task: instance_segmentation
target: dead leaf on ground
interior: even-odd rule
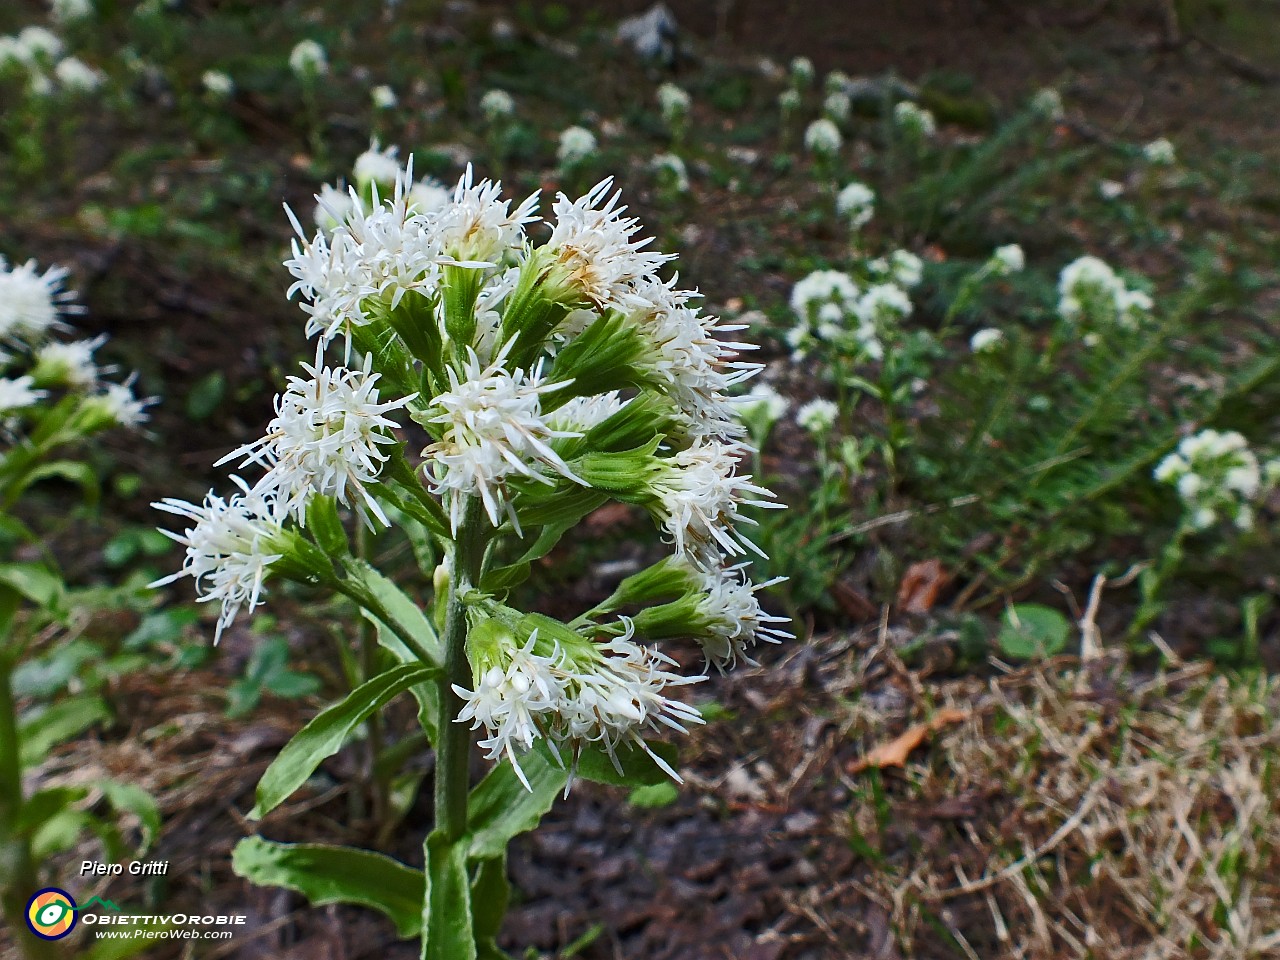
[[[897,601],[900,609],[907,613],[922,614],[928,613],[936,601],[941,588],[947,581],[948,577],[940,561],[935,559],[913,563],[907,570],[900,584]]]
[[[954,708],[943,708],[935,713],[929,721],[912,726],[892,741],[878,746],[849,765],[848,773],[855,774],[869,768],[902,767],[912,751],[922,745],[929,734],[934,733],[946,726],[961,722],[969,717],[969,710]]]

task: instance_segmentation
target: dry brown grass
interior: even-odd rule
[[[888,911],[901,955],[930,958],[946,943],[956,956],[1136,960],[1200,960],[1276,956],[1280,949],[1280,820],[1276,817],[1279,681],[1269,677],[1233,681],[1201,665],[1139,681],[1116,663],[1099,662],[1054,673],[1043,671],[992,681],[966,724],[943,737],[924,761],[909,764],[903,781],[889,783],[885,803],[933,801],[933,816],[948,820],[946,843],[936,835],[887,856],[864,890]],[[877,836],[877,808],[867,803],[850,814],[863,836]],[[870,714],[858,717],[858,725],[884,722]]]

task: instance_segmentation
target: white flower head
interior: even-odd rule
[[[13,51],[17,59],[29,66],[49,65],[62,55],[64,47],[62,40],[53,32],[41,26],[32,25],[24,28],[16,36]]]
[[[79,311],[70,303],[74,295],[62,289],[68,271],[59,267],[52,267],[40,274],[33,259],[19,266],[11,266],[0,256],[0,340],[37,342],[45,337],[52,329],[62,326],[61,314]]]
[[[814,81],[815,71],[812,61],[808,57],[798,56],[791,61],[790,68],[790,74],[793,84],[798,88],[807,88]]]
[[[93,0],[49,0],[50,11],[52,19],[58,23],[65,23],[85,18],[93,13]]]
[[[1206,429],[1183,439],[1175,452],[1168,455],[1155,468],[1153,475],[1158,482],[1172,486],[1183,504],[1184,515],[1195,530],[1204,530],[1215,525],[1221,517],[1242,530],[1252,529],[1254,521],[1254,504],[1267,495],[1280,479],[1280,474],[1269,466],[1263,467],[1243,436],[1237,432]]]
[[[975,332],[970,339],[970,348],[973,353],[984,353],[993,352],[1004,342],[1005,336],[1001,330],[994,328],[985,328]]]
[[[901,101],[894,106],[894,122],[901,129],[914,136],[927,139],[935,135],[936,131],[936,122],[932,112],[910,101]]]
[[[793,638],[793,634],[777,626],[789,622],[787,618],[768,614],[760,606],[757,592],[784,580],[779,578],[760,584],[751,584],[746,572],[747,564],[742,564],[729,568],[703,572],[697,570],[704,593],[697,601],[698,612],[704,623],[706,632],[699,635],[698,639],[708,661],[722,673],[736,665],[738,660],[754,665],[747,652],[756,642],[778,643],[785,639]]]
[[[848,184],[838,193],[836,200],[836,208],[839,215],[847,220],[852,229],[857,230],[869,223],[874,215],[876,195],[873,190],[864,184],[856,181]]]
[[[906,250],[899,249],[894,251],[889,257],[888,264],[888,275],[890,280],[901,287],[909,289],[918,285],[923,277],[923,262],[920,257]]]
[[[324,75],[328,73],[329,66],[327,56],[323,47],[315,41],[310,39],[304,39],[295,46],[289,55],[289,65],[294,74],[305,80],[311,80]]]
[[[583,127],[574,125],[567,128],[560,133],[557,151],[557,159],[562,166],[571,167],[578,165],[596,153],[598,146],[596,136],[590,131]]]
[[[354,161],[353,174],[356,181],[362,184],[375,183],[384,188],[389,186],[393,188],[403,169],[398,157],[398,148],[394,146],[382,150],[376,140]],[[386,195],[385,189],[381,192]]]
[[[105,334],[91,339],[66,342],[52,341],[39,348],[35,355],[36,367],[42,382],[53,382],[79,389],[86,389],[96,385],[99,371],[92,354],[107,340]]]
[[[743,506],[778,508],[783,506],[770,501],[775,495],[767,489],[751,482],[751,476],[736,474],[742,447],[713,441],[701,441],[665,460],[665,470],[651,483],[657,502],[651,507],[674,545],[677,555],[704,569],[718,567],[722,557],[739,555],[748,550],[760,554],[760,550],[734,527],[739,523],[753,523],[740,512]]]
[[[213,97],[219,99],[229,98],[235,92],[235,85],[233,80],[227,72],[211,69],[204,72],[202,76],[202,87]]]
[[[864,321],[874,324],[878,327],[891,325],[895,322],[911,315],[913,307],[909,294],[895,283],[879,283],[868,288],[859,299],[856,312]]]
[[[510,642],[486,653],[482,662],[473,666],[473,689],[452,688],[465,704],[456,721],[488,732],[478,743],[490,760],[509,759],[522,783],[531,790],[519,760],[541,738],[547,739],[558,758],[562,747],[575,756],[584,744],[599,744],[618,766],[617,747],[629,743],[647,752],[662,769],[679,782],[679,774],[649,750],[643,739],[643,732],[665,728],[685,732],[688,725],[704,722],[695,708],[667,696],[666,688],[700,682],[704,677],[683,677],[667,669],[676,663],[655,650],[633,643],[627,633],[604,643],[592,643],[584,638],[570,650],[540,637],[535,629],[523,643]]]
[[[139,427],[149,419],[146,409],[159,401],[157,397],[140,398],[135,395],[133,387],[137,377],[136,373],[131,375],[125,382],[105,384],[101,392],[93,397],[93,401],[109,419],[119,426],[129,428]]]
[[[818,435],[824,434],[830,431],[834,425],[839,412],[837,405],[829,400],[818,398],[806,403],[799,408],[796,415],[796,422],[803,428],[813,434]]]
[[[491,89],[484,94],[479,103],[480,110],[485,119],[491,123],[496,123],[512,116],[515,111],[515,102],[509,93],[500,89]]]
[[[393,87],[383,84],[374,87],[371,91],[371,99],[375,109],[384,110],[394,109],[398,104],[398,99]]]
[[[827,117],[838,124],[847,121],[851,112],[852,102],[848,93],[843,90],[836,90],[827,94],[823,102],[823,111]]]
[[[54,74],[60,84],[66,89],[77,92],[90,92],[100,87],[105,80],[105,75],[74,57],[68,57],[59,61],[54,69]]]
[[[834,157],[840,150],[843,143],[843,139],[837,126],[829,119],[824,117],[815,120],[807,127],[804,136],[804,144],[807,150],[819,157],[826,158]]]
[[[308,315],[307,336],[319,334],[326,343],[339,332],[367,323],[365,302],[374,297],[394,308],[408,291],[433,292],[438,284],[442,263],[446,261],[437,232],[427,220],[410,208],[407,194],[412,181],[412,157],[397,177],[393,197],[366,210],[364,202],[354,190],[349,191],[349,206],[342,220],[329,234],[322,230],[310,240],[291,210],[285,207],[298,237],[292,243],[292,256],[284,263],[296,280],[287,292],[290,298],[299,293],[305,298],[303,309]],[[333,209],[327,212],[336,220],[340,211]],[[324,206],[324,194],[316,198]]]
[[[0,414],[8,414],[16,410],[24,409],[34,405],[47,395],[47,391],[34,389],[33,384],[33,379],[29,374],[15,378],[0,378]]]
[[[1154,166],[1172,166],[1176,161],[1176,153],[1173,144],[1166,138],[1160,138],[1145,145],[1142,150],[1143,156],[1147,163]]]
[[[1026,260],[1024,252],[1018,244],[1008,244],[999,247],[994,251],[990,262],[992,270],[999,276],[1008,276],[1021,272],[1025,267]]]
[[[262,493],[270,492],[276,508],[305,525],[307,507],[313,495],[334,497],[342,504],[356,506],[371,527],[374,516],[386,526],[390,523],[368,487],[376,482],[389,455],[381,448],[396,442],[392,432],[400,426],[386,414],[406,406],[414,396],[379,403],[378,374],[371,372],[372,356],[366,356],[363,370],[324,366],[322,352],[318,350],[314,365],[302,365],[309,378],[289,377],[288,389],[275,400],[276,415],[261,438],[230,453],[215,465],[243,457],[242,466],[255,462],[268,470],[255,489]]]
[[[1056,89],[1050,88],[1043,88],[1034,95],[1031,102],[1032,110],[1045,118],[1055,122],[1061,120],[1064,115],[1064,107],[1062,97]]]
[[[537,191],[525,199],[513,212],[510,208],[512,201],[501,199],[502,183],[484,179],[474,183],[472,167],[469,163],[454,190],[452,200],[436,210],[430,222],[432,233],[444,252],[457,261],[473,265],[497,265],[510,253],[522,247],[525,238],[524,225],[535,221],[539,195]]]
[[[484,728],[490,736],[478,742],[489,760],[509,759],[517,775],[526,788],[532,790],[519,763],[519,756],[531,749],[549,723],[545,716],[555,714],[567,698],[568,675],[558,667],[561,659],[557,648],[546,655],[536,653],[537,633],[535,629],[523,645],[507,650],[505,663],[488,666],[469,690],[455,685],[454,692],[463,699],[463,707],[455,721],[461,723],[470,723],[473,730]]]
[[[657,98],[663,120],[669,125],[677,125],[683,122],[691,108],[692,100],[689,94],[685,90],[670,82],[666,82],[659,86],[657,93]]]
[[[802,99],[800,93],[794,89],[789,88],[781,92],[778,97],[778,104],[780,109],[784,116],[788,116],[797,112],[802,104]]]
[[[690,185],[686,166],[684,162],[678,155],[671,153],[663,153],[654,157],[651,164],[660,182],[676,192],[681,193],[688,192]]]
[[[225,499],[210,492],[201,506],[171,498],[152,504],[157,509],[192,521],[193,525],[180,534],[161,531],[186,548],[182,568],[177,572],[154,582],[151,586],[158,587],[185,577],[192,577],[200,602],[218,602],[221,606],[215,637],[215,645],[243,606],[247,605],[250,612],[260,604],[263,586],[271,565],[283,557],[286,546],[280,521],[275,518],[274,507],[238,477],[231,477],[242,492]]]
[[[429,410],[438,412],[428,422],[444,427],[441,439],[424,449],[425,467],[435,494],[451,494],[451,520],[456,530],[464,494],[479,495],[492,525],[497,527],[504,512],[518,530],[518,520],[507,498],[506,483],[509,477],[521,477],[553,484],[548,471],[585,486],[549,444],[557,438],[581,436],[579,432],[554,429],[541,412],[541,396],[569,385],[544,382],[539,369],[507,371],[504,366],[510,343],[486,367],[472,350],[460,373],[450,368],[451,389],[434,397]]]
[[[554,254],[568,280],[581,296],[601,308],[625,303],[633,295],[633,284],[637,281],[653,277],[661,266],[674,256],[649,252],[644,249],[652,242],[652,238],[636,240],[635,235],[640,229],[639,219],[623,216],[628,207],[617,205],[622,191],[611,192],[613,179],[606,178],[577,200],[572,201],[561,192],[552,208],[556,219],[546,249]]]

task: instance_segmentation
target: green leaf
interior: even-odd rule
[[[1061,652],[1067,646],[1070,630],[1070,624],[1066,617],[1055,609],[1040,604],[1018,604],[1010,607],[1006,610],[996,642],[1007,657],[1023,660],[1052,656]]]
[[[507,861],[505,855],[475,862],[471,884],[471,898],[474,935],[477,945],[489,950],[497,950],[496,942],[509,903],[511,890],[507,874]]]
[[[206,419],[214,413],[222,402],[226,391],[226,378],[222,371],[214,371],[197,382],[187,396],[186,411],[189,418],[197,421]]]
[[[416,664],[422,661],[405,642],[403,636],[413,637],[438,665],[443,659],[437,632],[417,604],[366,562],[352,560],[346,565],[347,577],[358,585],[357,594],[363,593],[366,597],[353,597],[360,604],[363,614],[377,626],[378,642],[404,664]],[[429,741],[436,741],[436,718],[438,714],[438,686],[434,683],[424,682],[413,686],[412,692],[419,705],[419,722]]]
[[[307,529],[311,534],[318,546],[331,557],[337,558],[350,553],[350,545],[337,508],[337,502],[333,497],[315,496],[307,508]]]
[[[21,723],[19,733],[21,748],[21,763],[23,767],[33,766],[42,762],[54,745],[76,736],[97,723],[108,721],[111,715],[106,703],[100,697],[92,695],[83,695],[59,701]]]
[[[16,834],[30,836],[47,822],[67,810],[72,809],[88,795],[88,787],[53,787],[35,792],[24,802],[14,826]]]
[[[326,708],[293,737],[267,769],[257,787],[255,805],[248,815],[250,819],[259,819],[282,802],[307,780],[323,760],[337,752],[354,730],[374,713],[397,696],[417,684],[427,681],[437,673],[436,668],[421,664],[401,664],[365,682],[341,701]]]
[[[232,868],[237,875],[257,885],[283,887],[302,894],[313,904],[353,903],[378,910],[392,921],[401,937],[408,940],[421,932],[425,885],[423,873],[385,855],[359,849],[315,844],[287,844],[268,841],[256,836],[240,840],[233,851]]]
[[[651,785],[638,787],[632,790],[627,799],[630,805],[644,809],[650,809],[666,807],[676,802],[679,796],[679,791],[677,786],[669,780]]]
[[[161,822],[159,808],[154,798],[145,790],[138,785],[106,780],[98,783],[110,805],[118,812],[132,814],[138,817],[143,831],[143,842],[139,850],[143,851],[148,850],[159,834]]]
[[[0,583],[11,588],[28,600],[44,610],[55,614],[63,609],[65,604],[65,589],[59,576],[43,565],[31,563],[0,564]]]
[[[534,829],[552,806],[567,782],[568,772],[553,759],[544,743],[540,743],[535,749],[521,758],[521,769],[531,788],[526,790],[508,759],[493,768],[471,792],[468,801],[468,833],[470,837],[469,856],[478,860],[491,859],[504,855],[510,840],[518,834]]]
[[[642,787],[671,782],[671,777],[650,754],[636,745],[626,744],[616,749],[617,766],[603,749],[595,746],[583,749],[578,757],[577,774],[582,779],[615,786]],[[678,760],[676,748],[669,743],[653,741],[647,743],[648,749],[673,770],[677,768]]]
[[[26,474],[21,485],[23,490],[45,479],[59,479],[81,487],[86,504],[94,505],[98,502],[100,495],[98,472],[88,464],[69,460],[58,460],[39,465]]]
[[[471,909],[471,890],[467,870],[467,848],[465,839],[452,843],[443,834],[436,832],[429,836],[425,845],[427,888],[422,920],[423,929],[422,960],[476,960],[477,954]]]

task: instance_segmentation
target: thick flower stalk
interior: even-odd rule
[[[411,159],[382,190],[389,150],[363,164],[371,189],[352,192],[312,236],[290,215],[298,236],[286,264],[318,353],[281,395],[263,436],[222,458],[262,472],[228,500],[212,493],[200,506],[167,499],[156,506],[190,523],[176,538],[187,550],[182,570],[162,582],[190,576],[201,599],[220,605],[217,634],[262,600],[268,579],[288,579],[341,591],[386,630],[379,635],[405,667],[427,670],[429,691],[417,690],[435,750],[435,830],[427,843],[427,863],[438,865],[446,847],[456,858],[469,824],[468,781],[474,732],[483,753],[533,793],[597,772],[601,758],[622,777],[642,763],[679,779],[678,769],[651,738],[684,731],[702,719],[682,694],[704,674],[681,669],[679,639],[696,660],[724,670],[745,659],[754,643],[782,639],[781,620],[766,613],[739,557],[759,552],[747,534],[754,511],[775,506],[772,493],[741,470],[752,454],[740,416],[742,387],[760,368],[743,358],[751,346],[730,339],[743,328],[702,313],[695,293],[662,274],[672,257],[652,249],[609,179],[575,199],[558,194],[546,224],[537,216],[537,195],[516,204],[468,169],[444,203],[415,205]],[[579,520],[611,499],[632,505],[654,520],[653,546],[668,545],[673,555],[620,585],[612,598],[568,623],[508,606],[509,593]],[[388,580],[351,555],[337,509],[345,505],[376,528],[410,519],[432,535],[445,562],[422,578],[436,584],[434,631],[407,597],[387,605]],[[426,925],[424,956],[463,955],[432,950],[448,935]],[[427,438],[406,434],[410,419]]]

